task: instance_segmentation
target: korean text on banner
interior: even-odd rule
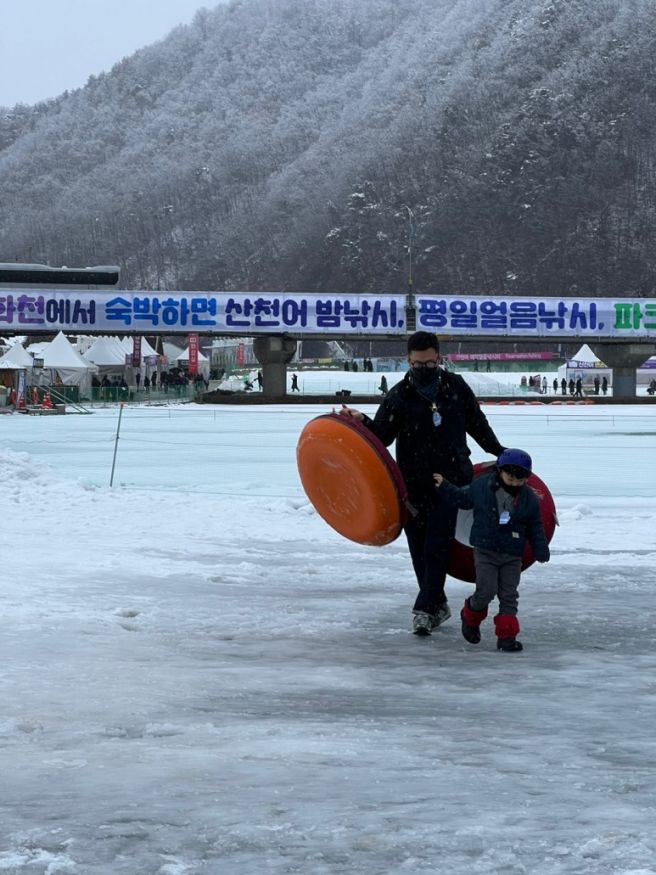
[[[190,375],[194,375],[198,374],[198,352],[199,336],[196,334],[190,334],[188,337],[188,348],[189,354],[188,371]]]

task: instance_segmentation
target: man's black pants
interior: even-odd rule
[[[411,518],[404,528],[415,572],[420,590],[413,609],[431,614],[435,614],[439,606],[446,600],[444,588],[451,545],[455,535],[457,508],[443,500],[437,490],[429,504],[419,504],[417,516]]]

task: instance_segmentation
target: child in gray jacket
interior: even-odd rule
[[[498,649],[507,652],[520,652],[524,646],[515,638],[520,630],[517,618],[518,590],[521,575],[522,557],[526,541],[531,545],[537,562],[549,562],[550,553],[542,522],[538,498],[527,484],[532,468],[532,460],[528,453],[516,448],[503,450],[497,461],[496,467],[489,473],[480,475],[470,485],[459,488],[448,481],[438,472],[433,475],[437,487],[445,491],[447,499],[460,508],[474,510],[470,541],[473,548],[476,573],[476,589],[473,595],[466,599],[461,613],[462,633],[466,640],[473,644],[480,643],[480,624],[487,617],[489,603],[497,596],[499,603],[499,612],[494,619]]]

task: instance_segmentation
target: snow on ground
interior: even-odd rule
[[[403,538],[382,549],[362,547],[339,537],[310,509],[297,478],[294,451],[300,429],[325,407],[295,406],[125,408],[112,489],[109,485],[118,409],[61,417],[0,416],[0,475],[3,485],[2,633],[0,637],[0,752],[0,873],[79,873],[83,875],[250,875],[254,873],[448,873],[452,875],[655,875],[654,721],[656,716],[656,634],[652,619],[656,513],[656,412],[652,406],[485,407],[502,442],[527,448],[556,499],[561,524],[552,543],[553,562],[526,571],[520,596],[523,654],[497,654],[489,620],[478,648],[464,643],[455,616],[471,586],[449,578],[447,586],[455,617],[426,641],[409,633],[415,586]],[[487,457],[472,443],[475,461]]]

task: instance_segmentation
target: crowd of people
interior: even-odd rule
[[[559,380],[558,377],[554,377],[552,384],[552,388],[554,395],[560,392],[563,396],[584,397],[583,378],[579,375],[575,380],[572,376],[568,380],[564,377]],[[522,376],[520,380],[520,384],[523,388],[543,394],[548,394],[548,384],[547,377],[537,375],[528,377]],[[606,396],[610,385],[608,379],[605,375],[600,379],[596,374],[593,381],[593,390],[595,395],[602,393]]]
[[[100,379],[96,374],[92,378],[92,400],[112,401],[131,400],[137,397],[147,396],[155,392],[182,394],[191,385],[196,392],[209,388],[209,381],[200,373],[191,375],[179,367],[168,372],[164,371],[160,372],[155,371],[142,377],[138,371],[134,376],[134,384],[131,388],[124,376],[110,376],[106,374]]]

